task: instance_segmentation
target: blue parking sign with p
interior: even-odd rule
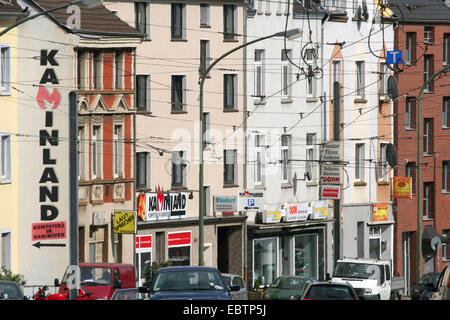
[[[254,207],[255,205],[255,200],[253,199],[248,199],[248,207]]]
[[[392,51],[387,51],[387,57],[386,55],[387,64],[402,64],[402,51],[400,50],[390,50]]]

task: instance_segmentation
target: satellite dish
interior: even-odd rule
[[[397,153],[394,145],[390,143],[387,145],[386,152],[386,159],[391,168],[395,167],[397,164]]]
[[[387,87],[388,94],[393,100],[397,99],[398,95],[398,83],[396,78],[392,75],[390,75],[388,79],[388,84],[387,82],[388,88]]]
[[[362,17],[362,12],[361,5],[359,5],[356,12],[356,17],[359,19],[363,18]]]
[[[367,21],[369,17],[369,15],[366,1],[364,0],[362,3],[362,8],[363,12],[362,14],[363,16],[366,20]]]

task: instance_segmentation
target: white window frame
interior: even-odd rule
[[[355,145],[355,181],[357,181],[364,182],[365,180],[365,161],[364,163],[365,155],[365,144],[363,143],[358,143],[356,144]]]
[[[379,173],[378,180],[380,182],[385,182],[389,181],[389,172],[387,160],[386,156],[386,152],[388,144],[387,142],[380,142],[379,147],[379,154],[378,173]]]
[[[11,244],[12,238],[11,231],[9,230],[1,230],[0,235],[1,235],[0,240],[0,247],[1,251],[0,258],[0,268],[4,267],[8,270],[11,270],[11,262],[12,248]],[[7,248],[3,248],[3,241],[5,241],[5,247]]]
[[[223,91],[224,96],[223,99],[223,104],[224,110],[237,110],[238,108],[238,75],[236,74],[224,74],[223,77],[224,90]],[[229,94],[231,94],[233,103],[233,105],[229,105],[229,101],[230,99]],[[231,89],[230,87],[231,84]]]
[[[237,185],[238,183],[238,162],[237,155],[238,157],[237,149],[224,149],[223,152],[223,159],[224,157],[223,166],[223,185]],[[227,176],[227,171],[229,167],[230,163],[230,157],[232,157],[233,175],[233,181],[226,181],[225,177]]]
[[[227,3],[223,4],[223,39],[226,40],[237,40],[238,23],[237,10],[237,6],[233,4],[230,4]],[[230,12],[230,8],[232,9],[231,18],[227,17]],[[230,28],[229,24],[233,25],[232,26],[232,30],[229,30]],[[230,18],[233,21],[229,21]],[[228,32],[228,31],[232,31],[233,32]]]
[[[208,67],[209,67],[211,62],[210,49],[210,43],[211,43],[209,39],[201,39],[200,42],[200,66],[199,70],[201,75]],[[209,78],[210,74],[210,73],[206,74]],[[203,57],[203,50],[205,51]]]
[[[8,133],[0,133],[0,137],[1,157],[0,161],[1,163],[1,168],[0,183],[11,183],[12,179],[11,166],[11,135]]]
[[[422,199],[423,203],[423,210],[422,214],[424,219],[428,219],[430,218],[429,205],[429,201],[434,199],[433,195],[432,195],[435,184],[433,182],[429,183],[428,182],[424,182],[423,185],[423,195]],[[430,186],[432,190],[429,189]],[[431,195],[431,199],[430,198]]]
[[[449,53],[450,49],[450,33],[444,33],[443,40],[443,65],[446,65],[450,63],[450,61],[448,61],[448,59],[450,55]]]
[[[443,97],[443,103],[442,122],[442,127],[444,128],[448,128],[450,127],[450,123],[448,123],[448,121],[450,114],[450,97]]]
[[[101,179],[103,175],[102,174],[102,157],[103,159],[102,152],[103,147],[102,138],[102,134],[103,126],[97,122],[92,125],[92,131],[91,142],[92,148],[91,150],[92,158],[91,162],[92,166],[92,179]]]
[[[275,274],[275,278],[279,276],[280,274],[280,260],[279,262],[280,248],[279,250],[280,241],[279,237],[269,237],[265,238],[259,238],[253,239],[252,244],[252,257],[253,261],[252,262],[253,270],[253,275],[255,275],[255,261],[254,263],[255,255],[255,243],[256,241],[267,240],[271,240],[275,239],[275,268],[276,266]],[[269,284],[267,283],[260,283],[261,288]],[[254,286],[255,282],[256,279],[253,279],[253,283],[252,286]]]
[[[265,181],[265,174],[264,169],[265,165],[265,136],[260,134],[256,134],[255,136],[254,157],[254,185],[257,186],[263,186]]]
[[[423,154],[427,155],[430,154],[430,129],[431,131],[430,124],[434,123],[432,122],[434,121],[430,118],[426,118],[424,119],[423,136],[423,140],[424,138],[423,145]]]
[[[78,68],[77,72],[78,82],[79,82],[78,89],[84,90],[88,88],[88,79],[89,81],[88,72],[88,52],[83,50],[78,50],[77,53],[77,64],[78,64],[77,68]]]
[[[292,136],[290,135],[283,135],[280,142],[281,154],[280,168],[281,170],[281,180],[282,184],[289,184],[291,180],[291,166],[290,162],[292,150]]]
[[[210,126],[211,120],[211,113],[209,112],[204,112],[203,115],[203,121],[204,119],[203,128],[203,145],[205,150],[207,150],[211,149],[211,130]]]
[[[377,240],[379,243],[379,248],[380,250],[378,254],[378,258],[381,257],[381,227],[370,227],[369,230],[369,242],[370,244],[370,240]]]
[[[137,11],[137,7],[140,6],[144,6],[144,13],[145,11],[144,17],[144,21],[143,23],[145,24],[143,32],[145,34],[144,39],[149,41],[150,37],[150,2],[135,2],[135,27],[138,31],[138,16],[139,12]]]
[[[265,50],[263,49],[255,49],[254,54],[254,97],[262,99],[265,95]]]
[[[285,49],[287,50],[282,49],[281,52],[281,96],[285,98],[291,98],[292,92],[292,66],[288,59],[292,59],[292,50],[290,49]]]
[[[178,75],[172,75],[171,80],[171,112],[186,112],[186,75],[180,75],[176,74]],[[176,101],[177,96],[177,92],[175,86],[176,82],[181,80],[181,101]],[[181,105],[181,109],[177,106]]]
[[[138,282],[139,280],[139,285],[142,286],[146,280],[143,273],[144,270],[141,269],[142,264],[141,260],[143,252],[144,253],[150,253],[150,269],[153,261],[153,251],[152,253],[153,245],[153,235],[151,234],[138,234],[140,235],[136,235],[136,238],[144,237],[148,237],[149,236],[151,240],[151,247],[149,248],[136,248],[135,254],[136,252],[137,278]]]
[[[356,72],[356,91],[355,89],[356,98],[361,99],[365,99],[365,61],[357,61],[355,62]]]
[[[308,98],[312,98],[316,97],[316,80],[314,76],[310,76],[306,78],[306,95]],[[315,60],[314,58],[316,54],[316,50],[311,48],[305,51],[305,59],[308,63],[308,65],[312,67],[310,68],[315,68]]]
[[[384,61],[379,64],[380,68],[380,78],[382,75],[382,77],[379,81],[380,99],[385,100],[387,100],[387,96],[388,82],[389,73],[387,65]]]
[[[450,191],[450,179],[447,179],[449,175],[450,167],[450,161],[447,160],[442,162],[442,192],[445,193],[449,193]]]
[[[78,126],[77,137],[77,156],[78,160],[77,165],[77,174],[78,180],[84,180],[85,178],[85,156],[86,152],[85,145],[86,127],[84,126]]]
[[[151,112],[151,75],[136,74],[136,79],[136,109],[139,111]],[[145,88],[143,88],[145,97],[145,104],[144,108],[141,107],[139,98],[138,96],[141,92],[140,93],[141,87],[140,89],[139,84],[142,80],[145,84]]]
[[[113,178],[124,178],[124,124],[119,122],[113,123]]]
[[[1,44],[0,45],[0,95],[11,95],[11,87],[10,83],[11,79],[10,52],[11,52],[10,47],[9,45]]]
[[[126,52],[122,50],[117,50],[114,54],[114,85],[115,89],[124,89],[124,85],[125,85],[124,81],[125,65],[125,58]]]
[[[174,40],[186,40],[187,36],[186,31],[186,25],[187,21],[186,14],[186,2],[171,2],[171,39]],[[181,27],[181,35],[175,34],[174,33],[175,26],[173,24],[173,20],[175,17],[173,16],[174,12],[173,13],[175,5],[176,6],[181,6]]]
[[[306,136],[306,158],[307,162],[309,162],[311,170],[311,174],[312,174],[311,180],[316,180],[318,175],[317,176],[318,165],[317,167],[317,162],[315,161],[317,157],[317,133],[307,133]]]
[[[431,78],[430,69],[432,67],[431,65],[433,61],[434,60],[432,55],[425,55],[424,58],[424,72],[423,70],[424,76],[424,84]],[[425,86],[424,91],[425,92],[431,92],[430,88],[432,83],[429,83]]]
[[[412,55],[413,37],[414,37],[413,33],[408,32],[407,34],[406,32],[406,40],[405,57],[405,61],[406,65],[411,65],[412,63]]]
[[[200,27],[209,27],[210,25],[210,3],[201,3],[199,4],[200,8]]]
[[[406,98],[405,105],[406,105],[405,112],[405,128],[408,129],[412,129],[411,125],[412,117],[413,99]]]

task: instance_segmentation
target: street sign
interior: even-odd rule
[[[214,210],[214,212],[237,212],[238,210],[238,201],[237,196],[213,196]]]
[[[54,222],[38,223],[32,224],[32,241],[43,240],[47,240],[64,239],[67,237],[66,228],[66,221],[61,221],[59,222]]]
[[[331,141],[322,145],[321,152],[321,158],[320,158],[322,162],[340,162],[342,158],[341,157],[341,145],[339,141]]]
[[[250,210],[254,209],[255,210],[260,209],[261,211],[264,207],[264,190],[243,190],[238,193],[238,211]]]
[[[403,60],[402,59],[402,51],[400,50],[390,50],[392,51],[387,51],[386,60],[387,60],[387,64],[401,64]]]
[[[114,213],[113,224],[113,229],[114,233],[127,234],[135,234],[136,232],[136,215],[134,211],[123,211],[121,212],[116,212]]]
[[[322,183],[327,184],[336,184],[340,185],[341,183],[341,167],[338,165],[334,165],[322,164],[321,167],[321,174],[320,179]]]
[[[322,185],[321,188],[321,198],[324,199],[330,199],[339,200],[340,198],[340,185]]]

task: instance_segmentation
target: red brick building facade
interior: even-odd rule
[[[395,144],[398,155],[398,165],[395,170],[395,176],[408,176],[412,178],[412,199],[397,199],[394,258],[394,272],[396,276],[404,276],[408,285],[418,280],[418,250],[417,246],[418,228],[417,197],[419,197],[422,205],[420,214],[423,238],[427,237],[424,231],[430,227],[440,235],[450,238],[450,113],[449,107],[450,88],[448,75],[444,74],[427,84],[433,75],[446,67],[449,63],[450,19],[441,19],[446,10],[437,2],[427,7],[423,6],[411,11],[400,9],[401,3],[394,10],[400,18],[399,25],[395,32],[395,50],[402,50],[403,58],[402,71],[397,73],[399,96],[394,107],[395,118],[394,122]],[[426,239],[422,239],[422,274],[429,272],[439,272],[450,259],[450,254],[446,247],[445,238],[441,238],[442,243],[437,252],[433,251]],[[418,159],[417,143],[421,143],[421,164],[420,168],[421,180],[420,195],[417,191]],[[418,98],[421,87],[425,85],[420,104]],[[418,120],[417,112],[420,105],[420,116]],[[417,127],[420,123],[420,138]],[[410,15],[405,14],[412,11]]]

